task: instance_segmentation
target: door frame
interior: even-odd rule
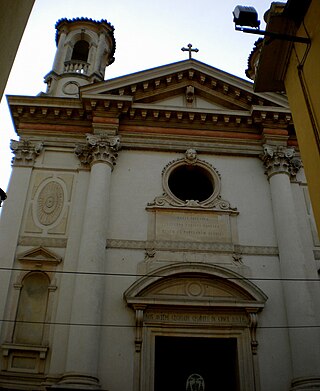
[[[205,338],[235,338],[237,341],[237,359],[239,379],[239,391],[255,391],[254,380],[254,374],[251,349],[250,333],[247,328],[232,327],[232,329],[224,328],[206,328],[202,327],[198,328],[188,327],[184,324],[176,327],[160,327],[152,326],[144,328],[143,347],[141,354],[141,373],[136,375],[140,376],[141,391],[154,391],[155,357],[155,339],[157,336],[178,337]]]

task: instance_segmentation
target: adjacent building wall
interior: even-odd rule
[[[318,227],[318,231],[320,231],[320,182],[319,178],[320,166],[320,74],[318,71],[320,64],[320,30],[319,26],[320,10],[320,5],[318,1],[312,1],[306,14],[304,20],[296,34],[298,36],[310,36],[311,40],[310,45],[296,43],[291,53],[285,78],[285,86],[294,122],[308,182],[311,199]]]
[[[1,99],[16,55],[16,54],[26,25],[35,0],[10,0],[10,2],[2,0],[0,4],[0,38],[2,57],[0,64],[0,101]]]

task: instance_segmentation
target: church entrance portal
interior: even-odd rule
[[[154,391],[205,391],[218,390],[239,391],[237,354],[237,338],[206,338],[157,336],[155,339],[155,370]]]
[[[262,310],[267,298],[259,288],[238,274],[220,266],[201,263],[181,263],[164,266],[136,281],[124,294],[127,302],[135,311],[136,326],[135,331],[134,391],[212,391],[216,390],[237,391],[260,391],[256,331],[258,320],[258,312]]]

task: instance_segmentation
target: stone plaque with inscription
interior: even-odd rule
[[[146,311],[144,315],[144,322],[152,324],[162,323],[171,324],[180,324],[220,326],[235,326],[244,327],[248,326],[248,320],[247,316],[243,313],[206,313],[184,312],[162,311],[152,310],[154,311]]]
[[[232,234],[230,220],[230,216],[226,214],[217,214],[190,212],[157,211],[155,218],[155,239],[165,241],[181,241],[204,242],[221,242],[223,243],[232,242]]]

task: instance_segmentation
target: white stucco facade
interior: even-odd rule
[[[0,388],[14,390],[70,390],[149,391],[187,389],[209,390],[213,388],[243,391],[297,390],[320,389],[319,308],[319,246],[290,112],[285,97],[274,94],[254,94],[250,83],[192,59],[103,82],[89,81],[70,98],[60,89],[38,97],[9,97],[9,103],[20,140],[12,144],[14,156],[12,177],[1,218],[0,248],[1,282],[0,320],[1,330],[1,357]],[[99,23],[78,19],[64,22],[72,32],[84,26],[99,31]],[[68,75],[57,72],[56,86],[68,81]],[[57,54],[54,66],[64,58]]]

